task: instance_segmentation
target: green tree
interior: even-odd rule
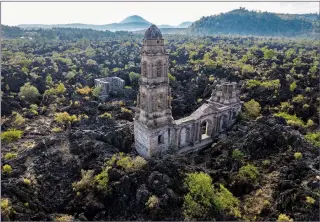
[[[26,100],[30,102],[34,102],[38,101],[40,95],[38,90],[37,88],[33,86],[28,82],[29,83],[25,83],[20,89],[19,95],[21,98]]]

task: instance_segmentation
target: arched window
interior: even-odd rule
[[[157,66],[157,77],[161,77],[161,73],[162,65],[161,61],[158,61]]]
[[[145,62],[143,62],[142,70],[144,78],[145,77],[147,77],[147,63]]]
[[[208,125],[207,121],[204,121],[201,125],[201,139],[205,139],[209,137],[208,132]]]

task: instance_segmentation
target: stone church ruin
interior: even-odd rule
[[[99,87],[101,88],[101,92],[99,98],[102,100],[106,100],[109,96],[110,93],[117,93],[122,91],[124,87],[125,83],[126,82],[122,79],[118,77],[107,77],[105,78],[95,79],[95,87]]]
[[[142,156],[148,158],[156,154],[163,153],[171,149],[177,152],[184,152],[191,151],[203,148],[213,141],[213,137],[224,131],[234,123],[241,109],[241,103],[239,99],[239,92],[236,87],[237,83],[222,83],[214,88],[210,99],[189,116],[178,120],[173,120],[171,109],[171,89],[169,85],[168,71],[169,57],[165,50],[162,34],[156,26],[152,24],[145,33],[141,53],[141,72],[139,92],[137,98],[137,104],[134,122],[134,128],[135,146],[138,153]]]

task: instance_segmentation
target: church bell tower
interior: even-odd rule
[[[173,140],[173,128],[174,122],[171,110],[171,88],[169,87],[168,68],[168,56],[165,51],[164,42],[161,32],[155,25],[151,25],[145,32],[141,54],[141,73],[139,91],[137,98],[137,107],[134,122],[134,127],[135,145],[136,149],[140,155],[147,158],[159,153],[165,152],[168,148]]]

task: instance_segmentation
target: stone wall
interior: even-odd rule
[[[107,77],[105,78],[95,79],[95,87],[101,87],[101,91],[100,96],[101,99],[105,99],[108,98],[109,94],[112,92],[116,93],[117,92],[121,91],[124,87],[125,81],[118,77]]]

